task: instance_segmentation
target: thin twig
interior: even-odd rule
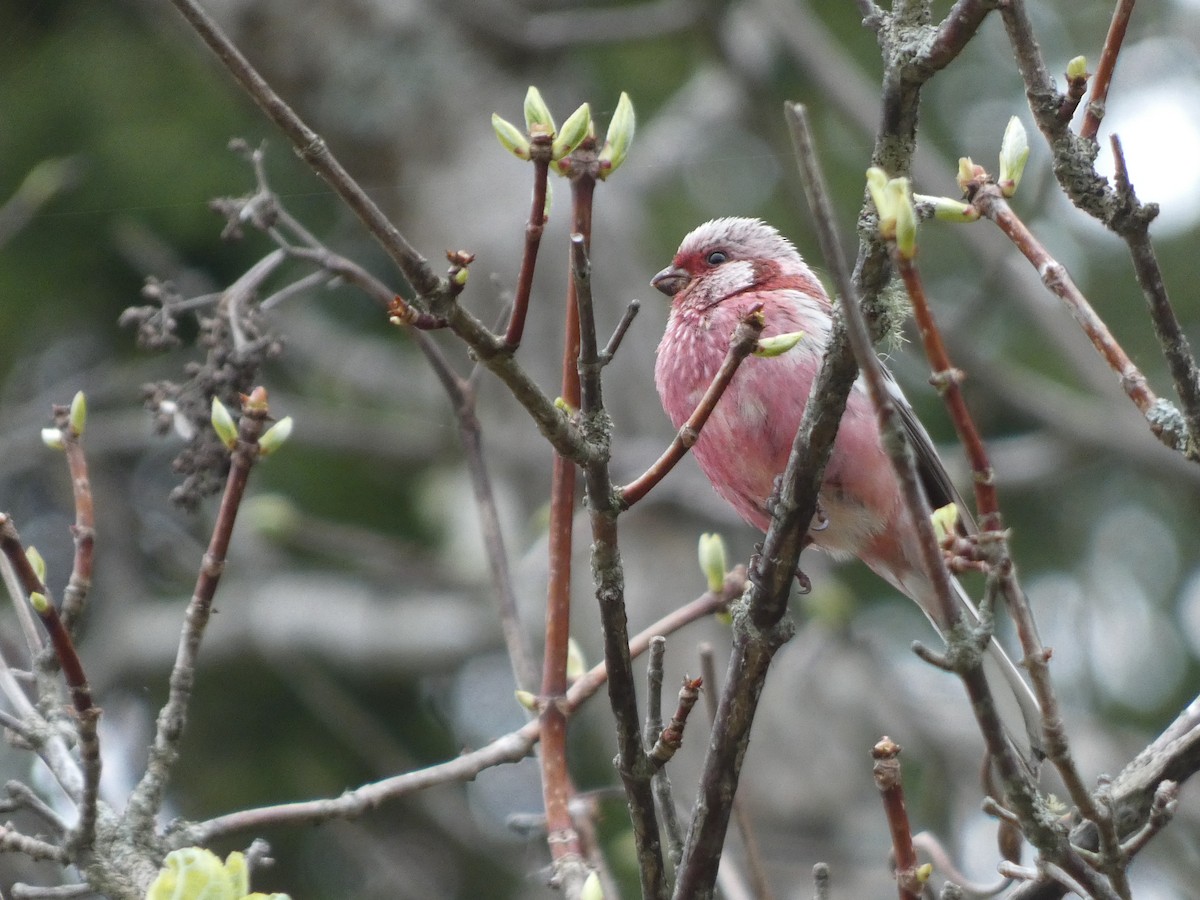
[[[922,888],[917,872],[917,858],[912,838],[912,831],[905,803],[899,757],[902,748],[885,735],[872,749],[874,779],[880,792],[891,835],[894,860],[894,871],[900,900],[920,900]]]
[[[605,658],[610,673],[609,698],[615,720],[618,752],[616,764],[625,789],[635,842],[643,897],[666,899],[668,890],[652,782],[655,767],[642,743],[635,685],[636,680],[629,652],[623,569],[618,542],[618,521],[622,508],[615,497],[607,458],[589,462],[584,468],[592,542],[591,553],[593,578],[603,629]],[[571,235],[571,275],[578,318],[577,368],[581,418],[585,431],[599,438],[612,430],[603,402],[601,375],[603,367],[597,343],[586,232],[578,231]],[[586,224],[590,224],[590,195],[595,183],[589,172],[575,179],[572,185],[587,191]],[[582,163],[594,158],[594,143],[589,138],[573,156]],[[598,445],[607,446],[607,440],[597,440]]]
[[[549,151],[553,136],[539,133],[531,138],[531,155],[534,168],[534,183],[529,218],[525,227],[525,240],[522,260],[508,326],[505,333],[505,343],[515,350],[521,343],[529,304],[537,258],[546,218],[547,183],[550,160]]]
[[[176,8],[260,108],[290,139],[300,155],[331,187],[368,228],[392,258],[419,295],[429,295],[445,289],[425,258],[414,249],[330,152],[323,139],[306,125],[262,77],[210,16],[193,0],[170,0]]]
[[[641,476],[618,490],[623,507],[627,508],[640,500],[664,478],[696,442],[701,431],[741,364],[754,350],[765,324],[761,311],[761,305],[756,304],[746,313],[732,337],[726,356],[708,388],[691,415],[680,428],[668,448]]]
[[[95,531],[94,510],[87,460],[82,441],[82,436],[70,422],[70,407],[56,407],[55,422],[60,430],[72,486],[75,510],[75,521],[71,529],[75,546],[72,571],[63,595],[61,614],[64,626],[69,633],[74,631],[75,624],[83,609],[92,579]]]
[[[542,782],[549,844],[556,881],[562,884],[569,898],[576,896],[586,875],[582,849],[569,812],[572,789],[567,764],[567,719],[561,703],[567,689],[567,651],[570,634],[570,587],[577,470],[571,460],[556,452],[552,464],[548,548],[549,561],[541,696]],[[580,408],[580,377],[578,368],[580,336],[577,284],[572,263],[567,289],[560,398],[572,410]],[[594,181],[577,179],[572,184],[574,234],[583,235],[582,246],[585,251],[590,233],[591,206]]]
[[[1080,129],[1080,136],[1087,140],[1095,140],[1098,132],[1099,126],[1105,112],[1106,102],[1118,56],[1122,47],[1134,5],[1134,0],[1117,0],[1096,71],[1092,83],[1092,89],[1087,106],[1084,120]]]
[[[657,806],[666,836],[668,857],[674,867],[678,867],[683,852],[683,835],[667,769],[663,767],[653,773],[652,786]],[[662,729],[662,706],[663,657],[666,644],[666,637],[658,636],[652,640],[650,657],[647,667],[648,692],[646,722],[645,745],[648,749],[657,742]]]
[[[201,823],[178,823],[170,834],[171,845],[175,847],[209,843],[215,839],[236,832],[269,828],[291,824],[316,824],[334,819],[354,817],[413,792],[435,785],[470,780],[484,770],[499,765],[518,762],[530,754],[540,738],[540,721],[532,720],[519,729],[502,736],[483,747],[440,764],[375,782],[347,792],[337,798],[291,803],[234,812]],[[721,592],[708,592],[668,614],[630,640],[629,653],[634,659],[645,653],[653,636],[672,634],[689,624],[723,609],[745,587],[745,573],[744,569],[731,573]],[[576,680],[563,698],[562,709],[569,716],[605,686],[608,676],[606,665],[601,662]]]
[[[1047,288],[1061,299],[1102,357],[1119,377],[1122,389],[1146,419],[1151,431],[1166,445],[1181,450],[1187,450],[1187,436],[1164,420],[1164,405],[1169,405],[1155,394],[1144,375],[1123,349],[1077,287],[1066,270],[1045,248],[1012,210],[995,184],[979,182],[968,188],[970,201],[981,213],[997,225],[1037,270]]]
[[[993,469],[985,446],[964,399],[961,388],[962,374],[951,362],[932,312],[919,271],[913,259],[895,253],[897,267],[911,301],[927,359],[933,372],[930,379],[945,403],[960,442],[963,447],[973,474],[973,485],[980,531],[997,533],[1003,529],[1003,520],[999,508]]]
[[[756,900],[772,900],[774,895],[767,877],[760,845],[751,819],[740,797],[736,795],[731,799],[733,816],[741,838],[746,857],[746,865],[751,891]],[[707,688],[705,692],[706,708],[710,724],[715,723],[717,712],[718,685],[713,647],[705,642],[699,648],[701,676]]]
[[[415,250],[332,154],[324,142],[267,83],[208,14],[193,0],[170,0],[265,114],[287,135],[299,155],[324,179],[363,223],[395,263],[417,293],[430,306],[429,315],[445,323],[472,348],[478,360],[503,381],[557,451],[578,463],[590,458],[593,448],[581,439],[569,422],[514,360],[509,346],[455,301],[460,288],[435,275],[427,260]]]
[[[201,564],[192,597],[188,605],[176,658],[169,681],[169,696],[158,716],[155,735],[143,777],[130,795],[126,811],[134,830],[148,841],[153,832],[171,771],[179,755],[179,746],[187,718],[196,672],[196,664],[203,635],[212,612],[212,605],[223,571],[236,519],[245,491],[250,471],[258,459],[258,441],[269,415],[265,390],[256,387],[244,404],[238,427],[237,443],[231,454],[230,469],[208,546]]]
[[[700,694],[703,679],[691,679],[684,677],[678,697],[678,703],[676,711],[669,722],[662,728],[653,746],[647,753],[652,765],[661,768],[670,760],[681,746],[688,717]]]
[[[1159,343],[1169,368],[1177,395],[1182,405],[1189,437],[1187,454],[1195,459],[1200,452],[1200,375],[1189,343],[1169,298],[1165,283],[1149,234],[1149,225],[1153,217],[1152,211],[1142,209],[1134,193],[1119,137],[1114,134],[1111,138],[1115,171],[1114,180],[1117,196],[1129,209],[1128,226],[1120,231],[1129,249],[1136,277],[1142,290]]]

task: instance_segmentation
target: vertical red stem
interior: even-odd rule
[[[551,492],[549,547],[550,554],[546,625],[546,638],[542,690],[543,707],[541,717],[543,794],[546,812],[549,847],[555,861],[582,857],[581,846],[570,816],[569,801],[572,789],[566,759],[566,715],[563,703],[567,687],[567,646],[570,633],[570,602],[572,531],[576,485],[576,467],[570,460],[556,454],[554,458]],[[562,364],[561,397],[570,409],[577,409],[581,401],[578,369],[579,339],[579,318],[574,280],[569,273]],[[573,211],[573,232],[584,235],[585,249],[590,242],[593,178],[582,176],[572,181]]]

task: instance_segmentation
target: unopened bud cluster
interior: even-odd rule
[[[549,162],[557,173],[567,175],[572,171],[567,159],[586,138],[596,136],[589,104],[583,102],[559,127],[538,89],[532,85],[527,92],[524,104],[525,132],[498,114],[492,114],[492,126],[501,145],[516,157],[523,160],[539,159]],[[598,169],[596,176],[603,181],[625,161],[635,132],[635,115],[629,96],[623,92],[617,104],[603,144],[596,159]]]

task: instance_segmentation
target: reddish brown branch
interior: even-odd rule
[[[1093,81],[1091,95],[1088,102],[1084,120],[1080,130],[1080,137],[1089,140],[1095,140],[1105,111],[1105,106],[1117,59],[1123,43],[1134,6],[1134,0],[1117,0]]]
[[[1057,262],[1011,209],[996,185],[984,183],[975,187],[970,201],[981,213],[997,225],[1036,269],[1049,290],[1061,299],[1106,362],[1119,376],[1124,391],[1144,415],[1150,414],[1159,399],[1149,386],[1147,380],[1116,340],[1061,264]]]
[[[662,730],[649,753],[650,762],[657,767],[665,765],[682,745],[683,736],[687,720],[699,696],[703,681],[699,678],[695,679],[685,678],[680,689],[676,712]]]
[[[75,715],[83,777],[78,803],[79,819],[73,831],[73,840],[83,847],[90,847],[94,839],[101,770],[100,746],[97,728],[100,711],[93,702],[91,689],[82,663],[70,634],[45,586],[30,562],[15,527],[7,515],[0,513],[0,547],[15,571],[50,640],[58,666],[67,685]]]
[[[148,841],[153,832],[171,771],[179,756],[179,745],[186,722],[195,676],[195,668],[203,635],[212,612],[212,605],[223,571],[238,511],[245,493],[250,471],[259,458],[258,440],[269,417],[266,391],[259,386],[246,397],[238,427],[237,443],[232,452],[229,472],[208,547],[201,563],[192,597],[187,608],[183,630],[169,682],[169,696],[158,716],[154,741],[151,747],[144,775],[131,794],[127,807],[132,827]]]
[[[892,840],[894,860],[894,870],[900,900],[920,900],[923,885],[918,874],[918,863],[904,797],[899,756],[902,748],[885,735],[872,749],[873,773],[876,785],[880,792]]]
[[[942,396],[973,473],[973,484],[980,529],[984,531],[1000,531],[1003,527],[990,459],[961,391],[962,373],[953,367],[930,307],[919,272],[912,259],[895,253],[895,260],[911,301],[926,355],[933,373],[931,382]]]
[[[553,460],[549,522],[549,566],[542,689],[542,782],[550,851],[558,878],[583,878],[583,851],[570,814],[571,785],[567,763],[566,714],[561,702],[567,691],[567,652],[570,633],[570,599],[572,538],[577,475],[574,463],[556,452]],[[580,334],[576,285],[572,267],[569,271],[562,361],[561,400],[573,411],[580,407],[580,392],[578,364]],[[591,210],[594,180],[579,178],[572,182],[574,233],[583,235],[585,251],[590,240]]]
[[[640,500],[663,479],[695,443],[701,431],[741,364],[754,350],[765,324],[761,311],[761,304],[754,304],[735,331],[724,361],[692,414],[680,429],[668,448],[650,468],[635,480],[617,490],[622,504],[627,508]]]
[[[87,461],[81,435],[70,424],[70,407],[55,407],[55,423],[60,429],[72,484],[76,518],[71,530],[75,546],[75,551],[72,572],[63,594],[61,617],[63,625],[68,633],[72,632],[83,609],[92,580],[95,530],[94,507]]]
[[[546,207],[548,172],[550,160],[549,148],[552,138],[550,134],[538,134],[531,137],[531,144],[536,147],[540,144],[546,144],[545,153],[533,152],[534,178],[533,191],[529,218],[525,228],[525,245],[511,313],[504,340],[507,346],[515,350],[521,342],[525,325],[538,253],[546,219]]]

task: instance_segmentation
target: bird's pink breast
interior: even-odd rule
[[[767,359],[750,356],[740,367],[693,448],[694,457],[716,490],[747,522],[765,532],[770,521],[765,506],[777,476],[783,471],[822,355],[830,324],[825,303],[791,290],[749,292],[734,302],[699,310],[676,304],[659,348],[655,372],[657,388],[669,418],[678,428],[692,413],[726,356],[732,332],[752,302],[764,302],[765,336],[794,331],[804,331],[802,342],[783,356]],[[886,521],[898,512],[899,494],[892,470],[881,447],[875,418],[868,398],[858,387],[852,393],[826,473],[821,500],[829,527],[813,534],[815,544],[834,553],[860,555],[869,563],[886,547],[875,546]],[[886,569],[891,562],[876,560]]]

